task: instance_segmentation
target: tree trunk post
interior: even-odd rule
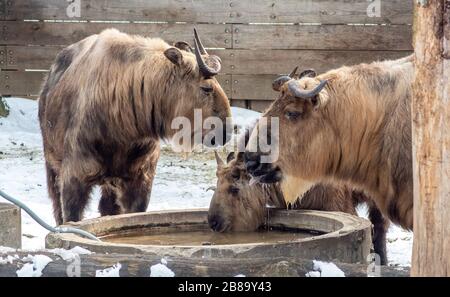
[[[413,88],[412,110],[414,187],[414,238],[411,276],[450,276],[450,124],[450,0],[415,0],[414,33],[415,64],[416,70]]]

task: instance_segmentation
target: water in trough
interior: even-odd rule
[[[156,234],[153,232],[135,232],[120,234],[109,235],[101,238],[104,241],[114,243],[149,245],[170,245],[185,246],[218,245],[243,244],[290,242],[300,239],[316,236],[317,235],[307,231],[294,231],[271,230],[269,231],[263,230],[256,232],[245,232],[219,233],[208,230],[200,230],[196,231],[178,231]]]

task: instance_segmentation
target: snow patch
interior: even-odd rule
[[[0,254],[10,253],[11,252],[15,252],[16,250],[16,249],[4,246],[0,246]]]
[[[150,267],[150,277],[174,277],[175,275],[175,273],[170,269],[166,266],[167,262],[165,259],[161,259],[161,263],[159,263]]]
[[[19,258],[16,254],[14,257],[10,255],[9,254],[6,258],[0,257],[0,265],[5,264],[13,264],[14,261],[19,259]]]
[[[120,271],[121,267],[122,267],[120,263],[118,263],[112,267],[107,268],[103,270],[96,270],[96,277],[120,277]]]
[[[92,253],[92,252],[84,248],[77,246],[75,246],[75,247],[69,250],[64,249],[60,248],[55,248],[48,251],[57,255],[66,261],[75,259],[77,256],[82,255],[88,255]]]
[[[311,271],[307,273],[306,274],[307,277],[345,277],[345,276],[344,272],[340,269],[333,263],[329,262],[325,262],[313,260],[313,270],[315,271]]]
[[[231,107],[231,110],[233,122],[236,125],[241,129],[245,128],[252,125],[261,117],[261,113],[254,111],[242,108],[236,107]]]
[[[42,272],[48,264],[48,263],[53,262],[51,258],[45,255],[37,255],[33,256],[29,255],[28,256],[23,258],[23,261],[30,261],[33,263],[25,263],[22,268],[16,271],[18,277],[38,277],[42,276]]]

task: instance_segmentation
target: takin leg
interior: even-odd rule
[[[60,176],[61,203],[63,218],[63,222],[67,222],[71,221],[76,222],[81,220],[93,186],[96,181],[96,177],[100,171],[99,165],[96,161],[89,159],[84,159],[80,157],[74,157],[72,162],[70,160],[63,162],[62,167],[63,169]]]
[[[374,250],[380,257],[380,265],[387,265],[388,259],[387,261],[386,238],[386,234],[388,230],[389,226],[389,221],[385,219],[380,211],[373,202],[368,203],[369,209],[369,218],[372,224],[374,229],[373,238],[373,242]]]
[[[118,203],[117,202],[117,193],[116,189],[112,186],[108,184],[103,184],[101,188],[102,193],[98,208],[101,215],[102,216],[112,215],[116,215],[121,213],[121,209]]]
[[[118,203],[121,207],[123,213],[146,212],[150,199],[150,195],[152,187],[154,176],[154,171],[152,172],[140,173],[135,176],[130,180],[123,181],[120,191],[121,193]]]
[[[117,201],[121,208],[122,213],[145,212],[147,209],[150,199],[150,195],[154,178],[156,172],[157,162],[159,158],[159,148],[156,143],[152,149],[149,149],[147,154],[135,160],[132,164],[128,178],[122,180],[122,182],[118,190],[119,198]]]
[[[62,210],[61,206],[60,193],[59,185],[57,181],[57,176],[56,171],[52,168],[48,162],[46,162],[47,182],[48,191],[50,198],[52,201],[54,218],[57,225],[61,225],[63,222]]]

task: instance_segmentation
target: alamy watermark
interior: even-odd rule
[[[381,0],[366,0],[370,3],[367,8],[366,13],[367,11],[367,16],[372,18],[373,17],[381,17]]]
[[[80,18],[81,16],[81,0],[67,0],[68,4],[69,3],[67,7],[66,8],[66,15],[70,18]]]

